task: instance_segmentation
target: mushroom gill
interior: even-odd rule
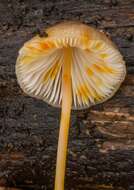
[[[45,101],[54,106],[61,106],[62,95],[61,84],[62,77],[61,79],[62,68],[64,61],[64,49],[69,47],[72,52],[71,74],[72,82],[72,88],[73,96],[72,105],[73,109],[81,109],[89,107],[95,104],[100,103],[111,97],[116,91],[124,78],[125,69],[125,65],[123,59],[121,55],[113,43],[102,33],[90,27],[83,24],[71,22],[65,22],[52,27],[46,30],[48,37],[42,37],[36,36],[31,40],[25,43],[19,53],[19,56],[17,60],[17,65],[16,69],[19,82],[25,92],[31,96],[36,97]]]

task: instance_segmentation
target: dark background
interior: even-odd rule
[[[43,102],[27,96],[19,87],[16,80],[15,71],[15,63],[19,48],[29,39],[37,33],[42,33],[43,29],[57,22],[64,20],[78,20],[107,32],[118,46],[126,61],[127,67],[127,76],[123,84],[118,92],[113,98],[102,104],[84,111],[72,113],[72,125],[70,131],[67,168],[66,173],[66,190],[134,190],[134,1],[132,0],[36,0],[0,0],[0,186],[15,187],[21,189],[35,189],[52,190],[53,188],[55,169],[57,144],[58,138],[60,110],[52,107]]]

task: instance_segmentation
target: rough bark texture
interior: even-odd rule
[[[66,190],[134,190],[134,52],[134,0],[128,0],[59,0],[0,0],[0,186],[6,186],[14,188],[27,189],[35,189],[52,190],[54,180],[56,156],[60,110],[52,107],[41,101],[26,96],[20,89],[17,83],[15,73],[15,63],[18,51],[24,42],[46,27],[62,20],[79,20],[108,32],[112,39],[118,46],[126,61],[128,74],[125,81],[116,95],[112,99],[102,104],[82,112],[72,113],[72,126],[70,130],[67,168],[66,177]]]

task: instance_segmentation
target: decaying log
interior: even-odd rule
[[[113,98],[102,104],[87,110],[72,113],[72,126],[70,130],[68,157],[66,180],[66,189],[71,190],[134,190],[134,52],[134,0],[74,0],[66,1],[30,0],[26,1],[22,0],[1,0],[0,3],[0,182],[1,190],[6,187],[22,189],[40,189],[49,190],[53,189],[53,182],[54,180],[59,120],[60,110],[52,107],[41,101],[29,97],[21,91],[17,83],[15,73],[15,62],[19,49],[25,41],[41,31],[46,27],[62,20],[79,20],[96,27],[108,33],[117,45],[124,56],[127,66],[127,76],[123,84],[118,92]]]

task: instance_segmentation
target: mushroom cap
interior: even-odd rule
[[[49,35],[46,37],[41,37],[38,35],[34,37],[23,45],[19,52],[19,55],[17,59],[16,70],[17,78],[20,85],[24,92],[31,96],[45,101],[54,106],[59,107],[61,106],[62,98],[62,90],[61,86],[62,82],[62,66],[64,63],[64,56],[63,49],[71,46],[72,52],[71,72],[72,86],[72,109],[82,109],[87,108],[91,106],[105,101],[114,95],[118,89],[125,77],[126,71],[125,63],[120,53],[115,45],[104,33],[97,30],[84,24],[76,22],[64,22],[48,28],[45,32]]]

